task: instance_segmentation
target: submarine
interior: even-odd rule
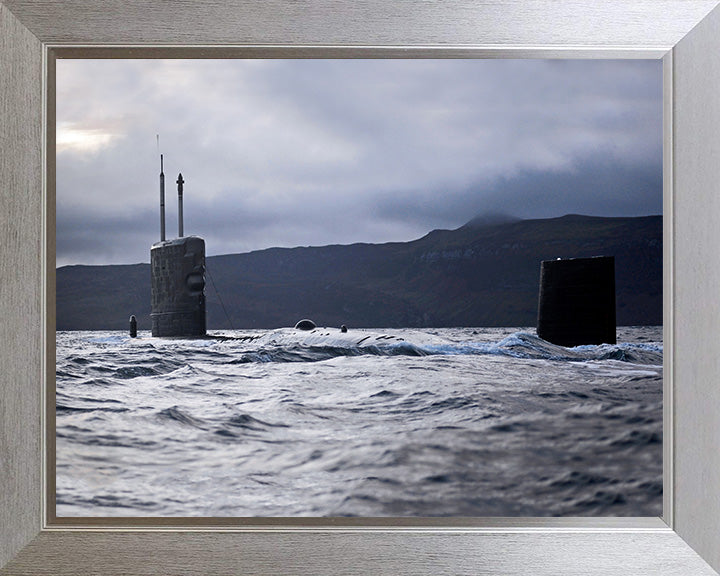
[[[614,256],[542,261],[538,309],[537,335],[546,341],[567,347],[587,344],[616,343]],[[178,237],[173,239],[166,239],[165,204],[165,179],[162,153],[160,159],[160,240],[151,246],[151,331],[153,337],[168,338],[218,338],[207,334],[205,286],[206,261],[205,240],[198,236],[185,236],[183,221],[183,196],[185,180],[180,172],[177,179],[178,207]],[[339,330],[318,329],[312,320],[305,318],[296,323],[293,329],[281,329],[277,332],[278,338],[288,344],[312,346],[353,345],[357,346],[386,344],[396,337],[382,333],[369,334],[358,339],[355,332],[349,333],[344,325]],[[137,338],[137,319],[130,316],[130,335]],[[233,336],[232,339],[255,340],[257,336]]]
[[[207,334],[205,288],[206,256],[204,239],[198,236],[185,236],[183,221],[183,197],[185,180],[180,172],[176,181],[178,196],[178,237],[173,239],[166,239],[164,158],[160,154],[160,240],[151,246],[151,306],[152,338],[203,338],[223,340],[255,341],[261,339],[270,344],[286,344],[306,346],[374,346],[396,342],[403,342],[402,338],[383,333],[372,333],[361,330],[349,332],[344,325],[339,328],[318,328],[312,320],[306,318],[297,322],[294,327],[271,330],[264,334],[241,335],[231,336]],[[134,315],[130,318],[130,337],[137,338],[137,321]]]

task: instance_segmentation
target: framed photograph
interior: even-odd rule
[[[457,517],[662,516],[662,322],[663,311],[662,60],[473,59],[67,59],[56,49],[56,101],[47,107],[56,127],[55,245],[56,377],[54,454],[57,522],[76,517],[219,517]],[[147,135],[148,122],[155,122],[164,139]]]
[[[715,2],[669,3],[661,8],[638,2],[604,8],[546,5],[520,9],[520,4],[467,5],[444,12],[438,4],[404,5],[400,11],[417,10],[413,28],[379,4],[356,11],[349,4],[324,15],[309,14],[300,19],[284,7],[231,7],[232,17],[215,5],[205,4],[206,12],[156,5],[126,6],[127,13],[88,11],[78,6],[65,6],[39,13],[31,2],[9,1],[0,4],[0,29],[7,56],[0,60],[0,73],[13,80],[0,88],[8,120],[0,128],[4,142],[11,143],[0,167],[3,180],[12,184],[3,198],[3,269],[8,281],[3,296],[3,364],[8,366],[3,383],[2,458],[1,564],[5,573],[230,573],[521,573],[530,561],[539,573],[674,574],[680,564],[685,573],[712,575],[719,565],[717,538],[720,509],[720,459],[715,448],[718,417],[712,409],[717,403],[714,329],[719,311],[712,297],[719,272],[708,264],[718,235],[712,214],[720,207],[713,191],[718,169],[711,160],[720,110],[712,96],[720,79],[716,47],[720,17]],[[47,472],[54,469],[55,399],[45,380],[55,369],[56,271],[48,256],[54,249],[55,204],[46,200],[57,183],[53,107],[57,58],[115,58],[138,51],[151,58],[297,58],[524,58],[655,58],[663,62],[663,215],[664,469],[662,518],[482,518],[461,516],[451,519],[384,515],[367,508],[352,519],[257,518],[243,523],[231,518],[197,523],[192,517],[108,519],[96,522],[80,514],[71,519],[55,513],[56,478]],[[147,8],[162,22],[174,11],[175,31],[159,30],[147,22]],[[581,9],[585,19],[556,25]],[[30,334],[20,339],[17,326],[29,326]],[[510,24],[500,15],[513,13]],[[473,22],[490,23],[480,29]]]

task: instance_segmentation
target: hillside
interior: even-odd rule
[[[337,245],[320,247],[274,248],[249,253],[209,257],[206,292],[209,330],[230,327],[213,286],[213,280],[235,328],[268,328],[293,325],[299,318],[310,317],[319,325],[366,327],[523,326],[535,326],[540,262],[547,259],[609,255],[616,258],[617,321],[619,325],[656,325],[662,323],[662,217],[608,218],[569,215],[553,219],[502,221],[475,219],[457,230],[436,230],[417,240],[404,243]],[[150,328],[150,275],[148,263],[128,266],[70,266],[57,269],[57,329],[127,329],[130,313],[137,316],[140,330]]]

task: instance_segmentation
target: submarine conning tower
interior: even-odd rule
[[[537,331],[539,337],[552,343],[568,347],[592,344],[616,344],[616,334],[615,260],[613,256],[598,256],[589,258],[577,258],[542,261],[541,265]]]
[[[183,177],[180,173],[177,180],[178,190],[178,239],[165,240],[164,187],[164,178],[161,155],[160,189],[161,199],[161,240],[151,246],[151,307],[152,337],[178,337],[201,336],[206,335],[205,270],[205,243],[202,238],[195,236],[183,236]]]

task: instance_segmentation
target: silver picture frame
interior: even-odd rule
[[[0,0],[0,274],[2,278],[0,347],[0,574],[527,574],[715,574],[720,565],[720,373],[720,341],[713,334],[720,321],[720,267],[715,261],[720,229],[715,223],[720,210],[718,146],[720,139],[720,11],[717,0],[635,0],[600,3],[589,1],[460,0],[451,4],[435,1],[310,1],[303,3],[204,0],[200,2],[73,0],[38,3],[31,0]],[[112,57],[111,50],[147,57],[210,57],[218,53],[294,57],[482,57],[663,58],[664,71],[664,342],[664,513],[662,518],[611,519],[284,519],[218,523],[182,519],[174,522],[60,523],[54,518],[52,464],[53,417],[47,380],[54,371],[54,271],[49,257],[53,243],[54,144],[52,138],[53,65],[55,57]]]

